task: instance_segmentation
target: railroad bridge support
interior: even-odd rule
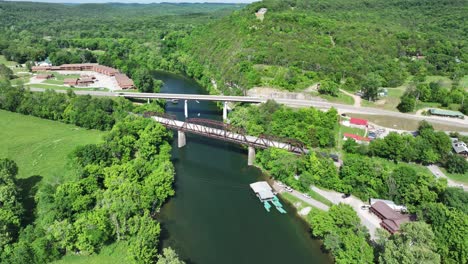
[[[181,148],[186,145],[186,133],[194,134],[225,141],[245,146],[248,148],[248,166],[254,165],[256,153],[256,149],[266,149],[271,147],[283,149],[298,155],[307,154],[308,151],[301,142],[293,139],[283,138],[267,135],[253,136],[247,135],[245,130],[223,122],[214,120],[195,118],[187,118],[185,122],[176,120],[175,116],[153,112],[145,112],[143,116],[149,118],[151,118],[170,129],[177,130],[178,136],[178,147]]]

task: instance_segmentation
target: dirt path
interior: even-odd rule
[[[329,207],[326,205],[314,199],[305,197],[299,192],[295,190],[289,193],[302,201],[307,204],[314,207],[322,210],[327,211],[329,210]],[[275,191],[279,193],[284,192],[285,192],[284,188],[278,185],[279,184],[275,181],[272,186]]]
[[[361,97],[354,94],[348,92],[342,89],[340,89],[341,92],[347,95],[352,97],[354,99],[354,103],[353,106],[357,107],[361,107],[361,101],[362,101]]]
[[[448,186],[453,187],[457,187],[461,188],[465,191],[468,191],[468,186],[462,183],[454,181],[448,178],[440,169],[437,165],[429,165],[427,167],[436,178],[441,178],[439,177],[446,178],[447,180],[447,182]]]

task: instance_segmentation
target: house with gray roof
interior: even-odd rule
[[[468,157],[468,149],[467,144],[462,141],[454,140],[453,142],[452,140],[452,145],[453,149],[456,154],[461,155],[465,157]]]

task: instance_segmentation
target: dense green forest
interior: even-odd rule
[[[150,120],[129,113],[138,113],[146,111],[163,111],[158,103],[136,106],[124,99],[93,98],[89,96],[77,96],[70,92],[66,94],[49,91],[42,93],[33,93],[17,86],[13,87],[8,80],[0,78],[0,109],[11,111],[72,124],[90,129],[110,130],[106,135],[103,143],[81,146],[68,156],[76,176],[74,180],[56,183],[41,183],[37,189],[21,189],[16,178],[19,169],[13,160],[0,158],[0,263],[45,263],[58,259],[67,254],[87,255],[98,253],[103,246],[118,241],[127,243],[127,263],[153,263],[157,257],[162,261],[166,259],[177,259],[177,255],[169,249],[158,256],[158,246],[161,229],[159,224],[154,218],[154,214],[170,196],[174,195],[173,184],[175,171],[171,162],[169,141],[173,135],[161,125]]]
[[[269,101],[258,106],[238,106],[229,116],[231,124],[244,128],[251,135],[270,134],[294,138],[303,142],[311,152],[306,155],[298,156],[281,149],[271,148],[257,152],[256,164],[275,178],[302,192],[310,192],[311,185],[354,195],[363,201],[373,198],[388,199],[407,206],[411,213],[417,214],[420,222],[406,226],[403,232],[409,232],[409,238],[404,234],[381,238],[380,245],[371,250],[366,241],[368,237],[359,225],[355,224],[357,216],[350,215],[344,220],[337,215],[346,211],[346,207],[332,209],[328,213],[316,212],[313,218],[308,220],[312,227],[312,234],[317,237],[323,239],[325,248],[333,254],[337,263],[373,263],[373,252],[380,257],[378,263],[394,263],[395,260],[412,259],[411,263],[460,263],[466,263],[468,254],[465,237],[468,229],[467,208],[468,194],[461,189],[447,186],[446,180],[436,179],[425,167],[413,163],[430,164],[438,164],[445,167],[450,172],[464,174],[468,173],[468,162],[462,157],[451,153],[451,142],[448,134],[435,130],[428,122],[421,122],[416,136],[409,134],[401,135],[393,132],[384,138],[371,141],[369,145],[362,145],[347,139],[343,145],[342,164],[338,170],[327,152],[341,152],[336,146],[338,130],[337,113],[334,109],[324,112],[312,108],[292,109]],[[398,250],[416,237],[413,228],[418,228],[426,237],[427,243],[419,244],[417,249],[406,251],[400,254]],[[350,244],[359,245],[359,252]],[[418,255],[420,250],[424,251],[428,254]]]
[[[362,90],[365,99],[376,100],[380,87],[397,87],[412,79],[410,92],[429,75],[447,76],[453,80],[452,90],[443,88],[439,94],[434,93],[430,102],[437,102],[445,106],[453,103],[460,104],[465,88],[459,85],[459,80],[468,73],[467,23],[463,23],[468,7],[464,0],[452,1],[418,0],[404,1],[364,0],[353,1],[338,0],[267,0],[251,4],[227,17],[203,27],[198,27],[188,36],[169,36],[174,39],[165,43],[178,69],[200,80],[205,86],[214,88],[211,78],[216,81],[217,93],[241,94],[253,86],[264,86],[292,90],[301,90],[319,82],[327,85],[318,90],[336,96],[338,87],[353,91]],[[261,8],[268,8],[263,20],[256,18],[255,13]],[[425,97],[422,102],[428,102],[429,98]]]
[[[73,5],[13,2],[6,2],[0,1],[0,51],[8,60],[24,63],[30,61],[41,61],[48,58],[56,65],[67,63],[99,62],[101,64],[114,67],[129,75],[142,90],[148,92],[153,90],[150,75],[150,70],[170,68],[161,49],[166,38],[170,35],[184,34],[192,30],[196,26],[229,14],[233,9],[238,9],[244,5],[222,4],[151,4],[147,5],[107,4],[91,4]]]
[[[156,4],[144,5],[96,4],[74,5],[0,2],[0,52],[9,60],[28,64],[48,58],[55,64],[93,62],[115,67],[130,75],[142,91],[156,91],[158,85],[152,80],[151,71],[157,69],[184,73],[194,78],[214,93],[239,94],[254,86],[266,86],[299,91],[317,82],[322,83],[320,92],[336,96],[340,87],[352,91],[363,90],[365,98],[375,101],[379,87],[396,87],[411,79],[411,84],[398,108],[404,112],[414,111],[416,101],[439,103],[444,106],[461,103],[467,91],[457,83],[468,71],[467,23],[463,23],[468,9],[465,0],[426,0],[395,1],[373,0],[267,0],[246,6],[222,4]],[[159,103],[136,106],[123,99],[100,99],[52,92],[34,93],[10,82],[16,77],[11,69],[0,63],[0,109],[109,132],[102,144],[79,147],[69,157],[78,176],[75,181],[40,187],[35,196],[36,205],[32,221],[26,221],[21,195],[15,177],[19,168],[10,160],[0,158],[0,261],[7,263],[43,263],[57,259],[66,254],[94,255],[106,244],[127,240],[129,262],[144,263],[178,257],[171,249],[164,250],[158,257],[157,249],[160,227],[152,215],[173,192],[174,169],[170,160],[170,134],[162,126],[128,112],[163,111]],[[382,198],[405,204],[422,221],[402,227],[400,235],[383,237],[376,247],[371,247],[355,213],[348,206],[333,206],[328,213],[317,212],[311,220],[312,235],[324,240],[324,248],[332,253],[337,263],[397,263],[464,263],[468,261],[467,231],[468,195],[458,188],[451,188],[442,180],[438,180],[412,163],[427,164],[437,163],[453,173],[467,173],[467,161],[450,153],[450,140],[445,133],[435,131],[428,123],[422,123],[416,137],[393,133],[364,147],[349,139],[343,146],[343,165],[338,170],[326,153],[337,149],[338,115],[334,109],[324,112],[312,108],[292,109],[270,102],[257,106],[238,106],[229,116],[232,124],[243,128],[251,135],[267,134],[298,139],[310,149],[322,148],[301,157],[276,148],[258,152],[256,164],[276,178],[302,191],[308,191],[311,184],[355,195],[361,199]],[[428,75],[445,75],[454,81],[451,88],[441,87],[438,83],[425,81]],[[257,19],[254,13],[264,6],[268,10],[263,19]],[[468,114],[467,103],[460,109]]]
[[[341,0],[312,1],[294,0],[267,0],[248,5],[208,4],[154,4],[148,5],[96,4],[72,5],[0,2],[0,51],[7,59],[21,63],[42,60],[49,57],[54,64],[81,62],[96,62],[117,68],[131,76],[141,90],[146,92],[157,91],[159,85],[153,83],[149,77],[151,70],[158,69],[185,73],[196,79],[213,93],[241,94],[254,86],[264,86],[290,90],[300,90],[321,82],[320,93],[338,96],[338,87],[353,91],[362,90],[365,99],[377,100],[380,87],[396,87],[404,84],[409,87],[398,109],[403,112],[415,111],[416,102],[435,103],[468,113],[468,109],[462,100],[468,93],[459,82],[468,72],[466,23],[460,23],[468,9],[463,0],[451,1],[417,0],[405,1],[361,0],[352,2]],[[434,84],[428,89],[424,79],[431,75],[447,76],[453,80],[452,87],[438,87]],[[256,18],[255,12],[264,7],[268,9],[262,20]]]

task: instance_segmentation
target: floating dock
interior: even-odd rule
[[[260,181],[262,182],[257,182],[250,184],[251,189],[252,189],[261,202],[264,204],[264,207],[269,213],[271,208],[272,207],[269,202],[271,202],[279,212],[285,214],[286,212],[283,207],[278,198],[273,192],[273,190],[270,186],[266,181]]]

